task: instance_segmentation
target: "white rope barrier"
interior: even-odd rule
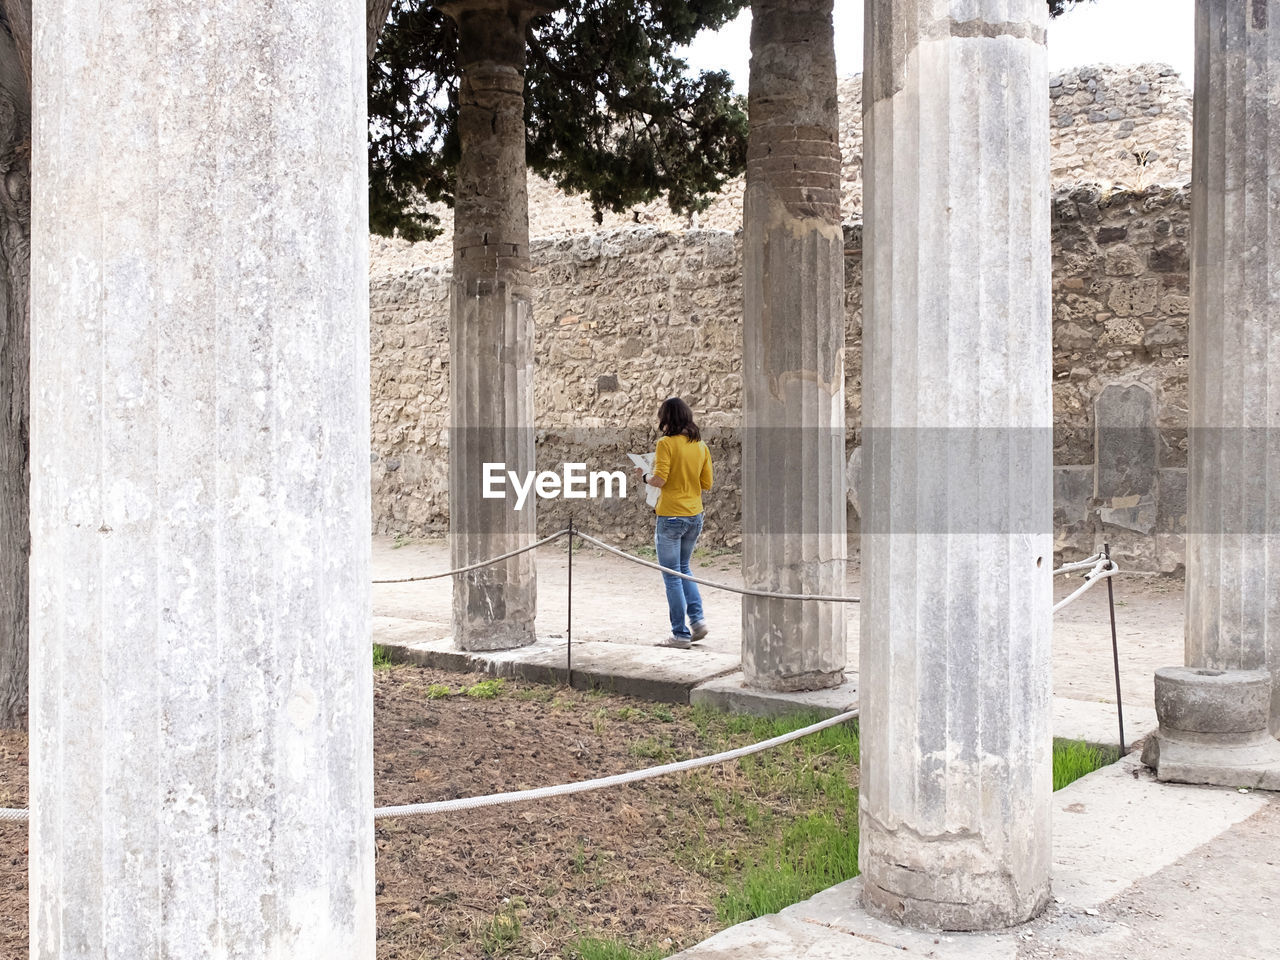
[[[416,804],[375,808],[374,820],[455,812],[472,809],[569,795],[614,787],[730,761],[771,749],[856,718],[860,711],[853,709],[793,732],[748,746],[712,755],[585,781],[495,794]],[[780,599],[844,602],[859,602],[858,598],[815,595],[776,594],[702,580],[626,553],[604,542],[575,530],[575,535],[596,546],[642,565],[710,587],[748,595]],[[1096,554],[1085,560],[1063,565],[1052,573],[1057,575],[1089,568],[1082,585],[1051,608],[1054,614],[1078,599],[1095,585],[1120,573],[1118,566],[1105,555]],[[539,541],[498,557],[444,573],[398,580],[379,580],[374,583],[395,583],[434,579],[458,574],[503,560],[543,545],[570,533],[568,527]],[[0,822],[28,822],[30,813],[26,809],[0,808]]]
[[[827,602],[860,603],[860,598],[834,595],[796,594],[777,593],[746,588],[705,580],[661,565],[627,553],[596,538],[575,529],[575,535],[581,539],[609,552],[636,563],[676,577],[712,588],[745,595],[770,599]]]
[[[726,752],[595,779],[560,785],[443,801],[378,808],[374,810],[374,819],[406,817],[455,812],[485,807],[568,795],[614,787],[730,761],[771,749],[856,718],[859,710],[853,709],[790,733]]]
[[[569,528],[565,528],[542,539],[501,555],[458,568],[434,574],[396,579],[374,579],[372,584],[392,584],[424,581],[459,575],[483,567],[495,564],[532,550],[558,539],[570,532]]]
[[[1082,560],[1065,564],[1053,571],[1053,576],[1055,576],[1090,568],[1096,566],[1098,562],[1104,558],[1103,553],[1096,553]]]
[[[716,754],[590,780],[539,788],[424,803],[376,808],[373,812],[374,820],[457,812],[479,808],[564,796],[624,785],[731,761],[772,749],[859,717],[859,710],[853,709],[792,732],[747,746]],[[28,810],[0,809],[0,821],[28,821]]]
[[[1051,611],[1055,614],[1078,599],[1096,584],[1117,575],[1120,571],[1117,565],[1105,556],[1095,562],[1091,570],[1084,578],[1085,582],[1072,593],[1054,605]]]

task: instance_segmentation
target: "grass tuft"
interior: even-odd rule
[[[372,650],[372,665],[375,670],[382,670],[389,669],[394,665],[391,659],[387,648],[379,644],[374,644]]]
[[[1119,752],[1113,748],[1093,746],[1082,741],[1055,740],[1053,752],[1053,790],[1057,791],[1074,781],[1096,770],[1115,762],[1119,759]]]
[[[506,680],[499,678],[480,681],[465,689],[466,696],[478,699],[493,699],[499,696],[504,690],[506,686]]]
[[[498,957],[508,954],[521,938],[522,925],[514,902],[495,915],[480,932],[480,947],[486,957]]]
[[[669,955],[670,951],[659,947],[644,949],[637,949],[619,940],[607,940],[590,937],[580,939],[570,946],[570,956],[575,960],[661,960]]]

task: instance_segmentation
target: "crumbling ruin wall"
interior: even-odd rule
[[[1129,568],[1171,572],[1182,564],[1185,500],[1188,191],[1185,187],[1112,192],[1082,186],[1058,193],[1053,204],[1055,473],[1058,546],[1074,556],[1107,538]],[[627,469],[626,451],[652,449],[656,407],[667,395],[680,394],[693,405],[713,451],[717,472],[704,537],[706,545],[734,547],[740,542],[737,429],[741,421],[741,288],[739,239],[730,233],[707,231],[676,233],[637,226],[608,233],[533,243],[539,467],[559,470],[561,462],[586,462],[591,470]],[[447,530],[448,268],[438,264],[376,272],[372,280],[374,525],[379,532],[422,536]],[[651,538],[651,513],[634,487],[628,500],[543,501],[538,505],[540,531],[562,526],[572,508],[578,523],[614,540],[635,544]],[[860,419],[861,229],[846,226],[846,395],[850,453],[857,444]]]
[[[1050,103],[1051,168],[1054,184],[1093,182],[1107,188],[1138,189],[1190,179],[1192,95],[1174,70],[1163,63],[1138,66],[1083,66],[1052,77],[1047,93]],[[742,225],[743,178],[732,180],[695,220],[673,213],[662,199],[617,214],[604,210],[598,223],[588,201],[582,196],[567,196],[544,178],[529,175],[530,235],[536,238],[611,231],[641,224],[678,232],[693,227],[734,231]],[[848,223],[862,218],[862,80],[859,75],[838,82],[842,180],[842,214]],[[441,204],[432,208],[441,217],[442,235],[431,243],[383,245],[380,257],[404,266],[450,261],[452,212]]]

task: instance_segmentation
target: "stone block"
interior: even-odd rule
[[[1129,498],[1153,498],[1156,491],[1158,439],[1155,396],[1149,388],[1140,384],[1111,384],[1102,391],[1095,402],[1095,479],[1094,496],[1101,500],[1122,502],[1107,505],[1122,509],[1131,509],[1139,506],[1139,501],[1129,502]]]
[[[1158,301],[1160,286],[1159,280],[1152,278],[1137,279],[1117,282],[1113,286],[1108,301],[1109,306],[1118,316],[1140,316],[1153,312]],[[1108,262],[1108,273],[1112,272],[1110,256]]]
[[[1232,671],[1187,667],[1158,668],[1155,677],[1155,703],[1162,726],[1179,731],[1203,734],[1244,734],[1265,731],[1269,715],[1271,678],[1268,670]]]
[[[1110,276],[1137,276],[1144,272],[1144,264],[1142,259],[1129,244],[1116,244],[1108,249],[1106,255],[1106,273]]]
[[[858,446],[853,449],[848,458],[846,466],[846,494],[848,502],[860,518],[862,511],[860,496],[863,475],[862,458],[862,447]]]
[[[1085,465],[1055,467],[1053,475],[1054,489],[1054,518],[1055,526],[1072,527],[1088,522],[1092,514],[1092,503],[1094,480],[1094,467]]]
[[[1170,533],[1185,534],[1187,515],[1187,470],[1183,468],[1161,468],[1158,472],[1158,481],[1159,487],[1157,517],[1157,530],[1162,533]]]
[[[1105,505],[1099,508],[1099,517],[1104,524],[1121,527],[1140,533],[1149,534],[1154,531],[1156,523],[1156,499],[1152,496],[1135,496],[1114,498]]]
[[[1178,346],[1185,347],[1187,340],[1187,332],[1185,328],[1171,325],[1164,321],[1159,321],[1145,331],[1143,338],[1143,345],[1148,351],[1157,352],[1169,347]]]
[[[1162,781],[1280,790],[1280,744],[1268,731],[1272,679],[1269,670],[1222,670],[1188,667],[1170,667],[1157,670],[1155,680],[1155,702],[1160,725],[1143,750],[1142,761],[1154,769]]]

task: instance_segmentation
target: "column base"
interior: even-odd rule
[[[744,668],[744,683],[749,689],[781,693],[796,693],[823,690],[838,687],[846,681],[845,672],[841,670],[828,672],[822,671],[812,671],[800,674],[782,676],[776,675],[753,674]]]
[[[1143,749],[1142,762],[1153,769],[1160,781],[1250,788],[1280,791],[1280,743],[1268,732],[1272,675],[1266,670],[1243,670],[1221,671],[1188,667],[1170,667],[1157,670],[1155,678],[1156,705],[1160,726]]]
[[[1030,889],[1024,889],[976,836],[952,835],[924,838],[908,830],[888,831],[866,816],[862,817],[862,856],[863,905],[869,914],[885,921],[913,928],[940,931],[979,931],[1003,929],[1025,923],[1043,912],[1051,895],[1047,874]]]
[[[492,622],[471,626],[455,626],[454,642],[458,649],[468,652],[492,652],[518,649],[536,643],[537,636],[531,626],[498,622]]]

